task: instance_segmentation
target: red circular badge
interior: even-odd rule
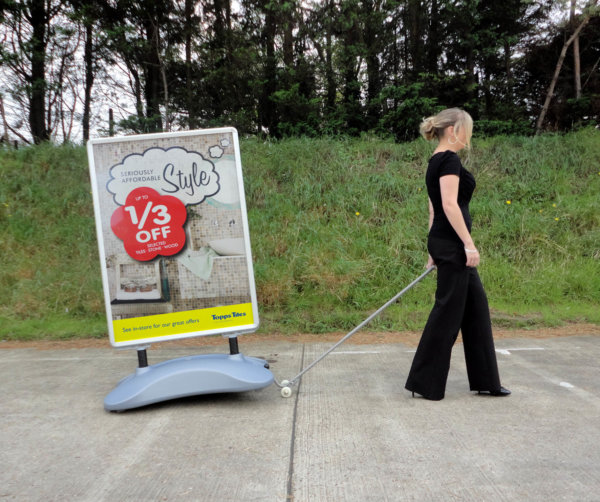
[[[158,255],[171,256],[181,251],[185,244],[186,236],[183,226],[187,217],[187,212],[184,204],[175,196],[161,195],[154,189],[147,187],[141,187],[133,190],[128,195],[124,206],[120,206],[113,214],[111,218],[111,227],[116,236],[123,240],[124,246],[128,255],[138,261],[149,261]]]

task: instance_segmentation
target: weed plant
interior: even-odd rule
[[[371,137],[356,139],[291,139],[275,142],[252,139],[242,140],[241,149],[262,332],[325,332],[350,330],[422,272],[426,261],[427,205],[424,171],[434,146],[422,140],[401,144]],[[496,137],[474,141],[473,150],[462,157],[466,167],[474,173],[478,184],[472,203],[473,237],[483,257],[479,271],[487,291],[496,327],[539,327],[578,321],[600,323],[600,138],[593,128],[571,134],[530,137]],[[106,335],[106,325],[86,156],[83,147],[45,145],[17,150],[0,150],[0,232],[2,247],[0,270],[0,336],[5,339],[48,338]],[[435,287],[435,272],[369,325],[369,330],[421,330],[432,304]]]

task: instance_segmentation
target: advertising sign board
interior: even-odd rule
[[[216,129],[95,139],[88,142],[88,154],[110,343],[116,347],[139,346],[152,342],[216,334],[241,334],[256,331],[259,322],[237,130],[231,128]]]

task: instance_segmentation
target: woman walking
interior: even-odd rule
[[[476,268],[480,261],[480,254],[471,236],[471,217],[469,211],[469,203],[475,187],[475,178],[462,165],[457,152],[470,145],[473,123],[469,113],[452,107],[424,120],[421,125],[421,134],[428,140],[438,139],[439,144],[429,161],[426,177],[426,182],[429,198],[428,266],[436,265],[437,271],[437,287],[434,305],[425,327],[406,382],[406,389],[429,400],[440,400],[444,398],[452,348],[460,329],[462,336],[470,390],[488,393],[493,396],[507,396],[511,392],[501,386],[498,371],[487,299]]]

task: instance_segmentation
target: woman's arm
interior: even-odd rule
[[[429,221],[428,228],[430,231],[433,224],[434,215],[434,211],[432,203],[430,198],[428,199],[429,213]],[[428,261],[426,267],[426,268],[430,268],[431,266],[435,266],[435,263],[431,255],[428,255]]]
[[[431,230],[432,224],[433,226],[434,212],[433,205],[430,198],[428,199],[429,213],[429,221],[428,230]]]
[[[459,237],[462,241],[466,251],[466,256],[467,260],[466,265],[474,267],[478,265],[480,258],[465,222],[460,208],[458,204],[459,175],[445,175],[440,178],[440,185],[443,210],[448,220]]]

